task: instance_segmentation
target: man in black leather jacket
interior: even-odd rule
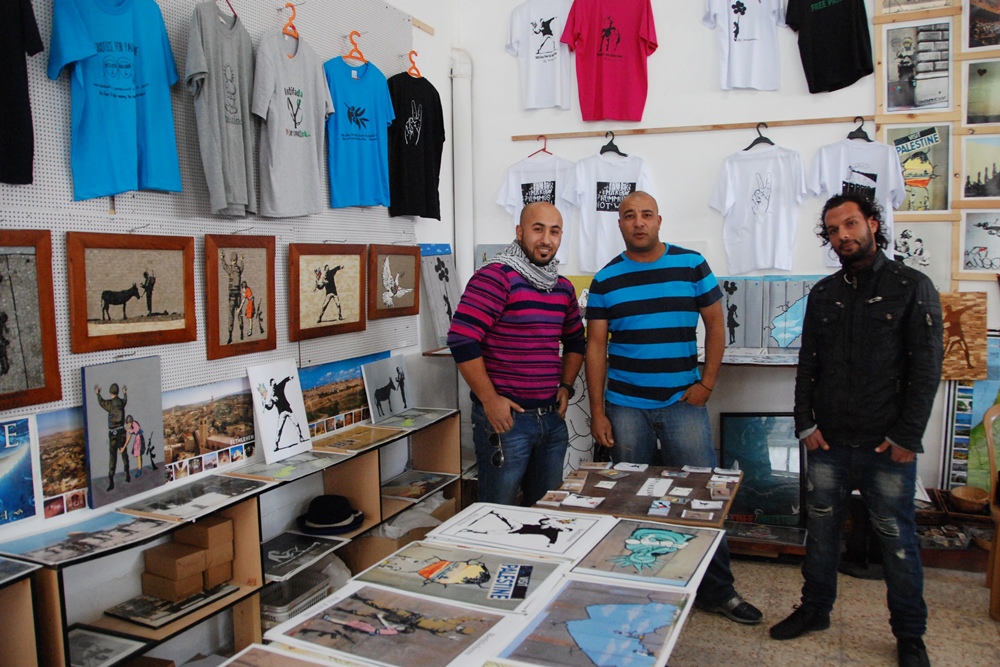
[[[921,442],[940,379],[943,350],[942,318],[939,297],[930,279],[916,270],[888,259],[882,251],[889,243],[882,231],[882,211],[876,203],[856,195],[838,195],[826,202],[818,234],[839,256],[843,269],[817,283],[808,297],[795,389],[795,431],[808,449],[807,521],[808,535],[801,604],[788,618],[770,629],[773,639],[791,639],[810,631],[827,629],[836,594],[837,571],[843,523],[851,490],[859,488],[882,548],[891,624],[901,666],[930,665],[922,638],[926,628],[927,609],[923,599],[923,578],[914,518],[915,455],[923,451]]]

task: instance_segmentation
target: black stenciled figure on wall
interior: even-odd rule
[[[305,441],[301,427],[296,420],[292,411],[292,408],[285,394],[285,386],[293,379],[289,376],[276,383],[273,377],[270,381],[271,399],[263,405],[266,410],[277,409],[279,422],[277,433],[275,439],[275,452],[280,449],[281,436],[286,423],[290,420],[296,428],[298,432],[298,440],[295,444]]]
[[[117,383],[112,383],[109,388],[110,397],[106,399],[102,395],[100,385],[95,385],[94,390],[97,396],[100,407],[108,413],[109,464],[108,473],[108,484],[107,491],[114,490],[114,479],[117,467],[117,457],[121,456],[125,474],[125,480],[128,484],[131,480],[128,454],[125,450],[126,439],[125,422],[125,407],[127,403],[127,387],[123,387],[119,397],[119,387]]]

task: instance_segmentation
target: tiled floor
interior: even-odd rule
[[[792,665],[796,667],[846,665],[872,667],[896,665],[896,645],[888,624],[884,581],[861,580],[840,574],[838,599],[832,615],[830,629],[779,643],[768,636],[768,628],[791,613],[800,596],[801,576],[798,565],[736,560],[732,563],[738,591],[764,612],[764,622],[756,626],[739,625],[719,615],[693,610],[669,661],[670,667],[758,664],[769,666]],[[1000,625],[988,617],[988,590],[983,585],[984,575],[943,569],[925,568],[925,596],[929,609],[928,631],[924,638],[933,667],[1000,666]]]

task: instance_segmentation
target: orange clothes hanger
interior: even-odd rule
[[[360,31],[353,30],[349,36],[349,40],[352,46],[352,50],[343,58],[347,58],[361,61],[363,64],[368,62],[359,48],[354,38],[361,35]]]
[[[411,65],[407,72],[411,77],[421,78],[422,76],[416,64],[414,59],[419,53],[412,49],[409,53],[409,61]]]
[[[547,137],[544,135],[539,135],[536,140],[543,140],[544,142],[543,147],[535,151],[526,157],[531,158],[537,154],[542,153],[551,155],[552,153],[547,150]]]
[[[299,34],[293,22],[296,17],[296,10],[295,5],[290,2],[285,2],[285,8],[291,9],[291,16],[282,28],[282,33],[297,39],[299,38]]]

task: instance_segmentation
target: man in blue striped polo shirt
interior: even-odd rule
[[[589,389],[593,436],[599,446],[611,448],[612,460],[673,466],[691,465],[713,467],[717,464],[705,402],[713,391],[725,348],[725,321],[718,282],[701,254],[659,241],[661,219],[655,199],[638,190],[624,197],[619,208],[619,227],[627,249],[594,275],[587,307],[586,380]],[[697,606],[741,623],[754,624],[762,621],[762,613],[736,593],[725,538],[714,556],[698,591]],[[698,370],[696,328],[701,317],[706,329],[706,360],[703,374]]]

